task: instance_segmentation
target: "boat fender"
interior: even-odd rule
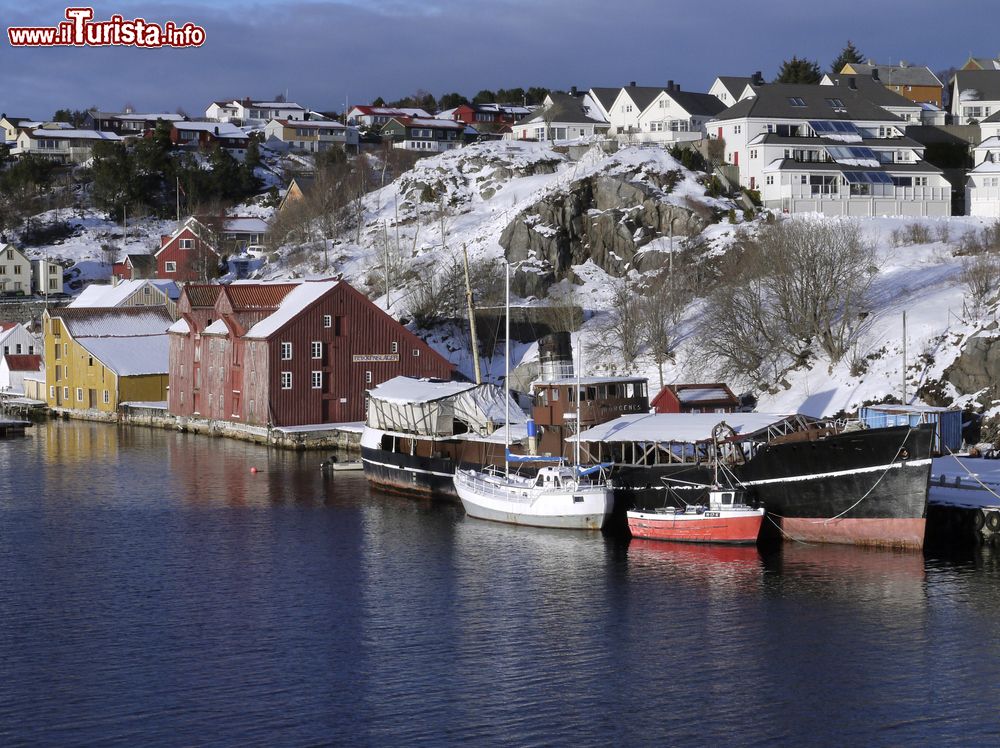
[[[900,459],[905,461],[905,460],[909,459],[909,453],[907,449],[903,448],[901,448],[899,452],[899,457]]]
[[[976,532],[982,531],[986,521],[986,513],[981,509],[979,510],[975,510],[973,514],[973,527]]]
[[[1000,512],[992,511],[986,515],[985,525],[991,532],[996,533],[1000,527]]]

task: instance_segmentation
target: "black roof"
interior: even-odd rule
[[[606,121],[588,115],[584,110],[580,98],[569,94],[553,92],[548,95],[553,104],[548,108],[542,107],[520,120],[519,124],[534,122],[549,121],[555,123],[573,123],[606,125]]]
[[[975,91],[979,93],[978,100],[989,101],[995,101],[1000,100],[1000,70],[969,70],[956,72],[954,80],[959,92],[960,101],[973,101],[977,99],[962,99],[961,94],[965,91]]]
[[[920,161],[913,163],[901,163],[883,164],[878,167],[848,165],[835,162],[799,162],[792,159],[782,159],[778,168],[785,170],[795,169],[812,171],[857,172],[866,172],[879,171],[889,173],[901,172],[942,174],[943,170],[924,161]],[[766,168],[770,169],[770,165]]]
[[[706,93],[691,92],[674,89],[666,92],[670,97],[687,112],[692,115],[715,116],[726,108],[724,104],[714,96]]]
[[[767,84],[754,88],[755,96],[741,100],[716,116],[717,120],[730,120],[748,117],[766,117],[802,120],[895,121],[903,120],[872,102],[862,91],[843,86],[828,86],[801,84]],[[838,99],[844,106],[832,106],[827,99]]]
[[[589,90],[599,105],[603,107],[605,111],[609,111],[622,88],[620,87],[594,87]]]

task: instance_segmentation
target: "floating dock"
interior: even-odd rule
[[[934,459],[928,498],[928,530],[945,537],[970,537],[1000,540],[1000,460],[953,455]]]

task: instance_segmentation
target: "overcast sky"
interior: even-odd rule
[[[0,111],[43,119],[59,108],[119,110],[128,102],[139,111],[173,111],[179,107],[198,117],[213,99],[241,97],[268,98],[287,90],[288,98],[315,109],[341,111],[345,101],[364,104],[379,95],[390,101],[423,88],[437,96],[454,90],[471,97],[480,89],[539,85],[556,88],[626,85],[632,79],[643,85],[662,85],[671,78],[689,90],[705,91],[716,75],[748,75],[758,69],[771,79],[782,61],[794,54],[818,60],[824,71],[849,38],[867,55],[883,62],[905,60],[938,70],[962,64],[971,53],[981,57],[1000,54],[995,21],[1000,20],[996,0],[888,0],[860,5],[777,0],[755,3],[739,0],[690,1],[650,0],[351,0],[306,3],[287,0],[162,3],[131,0],[94,4],[96,20],[107,20],[113,13],[155,21],[193,22],[206,28],[207,41],[201,49],[55,48],[11,48],[7,40],[6,27],[55,25],[64,18],[65,2],[0,0]]]

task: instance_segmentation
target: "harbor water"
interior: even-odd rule
[[[319,454],[276,451],[241,442],[151,429],[56,421],[36,425],[25,438],[0,441],[0,745],[113,746],[684,745],[997,745],[1000,741],[996,688],[1000,678],[1000,547],[906,553],[790,543],[764,549],[686,546],[577,532],[517,528],[468,519],[459,506],[415,501],[371,492],[360,472],[322,473]]]

